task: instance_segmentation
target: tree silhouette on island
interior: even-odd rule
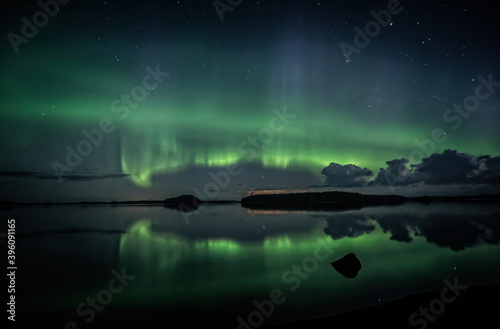
[[[218,204],[241,203],[242,207],[255,209],[284,210],[336,210],[359,209],[366,206],[399,205],[409,202],[427,203],[446,202],[456,202],[500,204],[500,194],[460,196],[431,196],[409,197],[397,195],[373,195],[336,191],[318,192],[275,194],[261,194],[245,197],[240,200],[201,200],[193,195],[182,195],[161,200],[100,201],[60,202],[42,202],[36,203],[28,202],[0,201],[0,207],[48,206],[71,205],[84,207],[93,205],[130,206],[160,206],[185,212],[197,210],[201,204]]]

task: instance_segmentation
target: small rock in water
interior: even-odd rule
[[[361,263],[354,253],[350,253],[331,263],[334,269],[347,278],[355,278],[361,268]]]

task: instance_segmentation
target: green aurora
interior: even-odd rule
[[[259,99],[250,95],[240,95],[238,90],[229,90],[220,96],[213,96],[217,91],[199,91],[194,98],[190,93],[190,89],[174,94],[170,92],[182,77],[171,74],[140,102],[133,102],[133,109],[121,100],[119,96],[133,89],[138,80],[111,70],[106,74],[95,68],[80,72],[74,67],[63,63],[57,58],[50,58],[45,69],[26,67],[26,71],[19,72],[23,77],[18,84],[3,80],[2,89],[7,90],[6,108],[17,109],[6,113],[10,122],[17,122],[19,127],[37,125],[37,131],[11,128],[9,132],[15,145],[35,143],[39,135],[51,135],[50,131],[60,131],[60,126],[73,127],[71,139],[76,142],[69,146],[76,150],[77,142],[86,139],[79,130],[84,129],[88,131],[98,128],[100,120],[107,117],[117,129],[106,135],[106,140],[93,149],[104,153],[112,142],[107,140],[116,140],[119,145],[119,165],[122,173],[129,174],[134,183],[148,187],[154,175],[173,172],[188,167],[219,167],[248,162],[256,162],[270,168],[305,170],[317,175],[330,163],[353,164],[376,171],[390,159],[406,157],[419,148],[415,141],[430,139],[433,128],[439,128],[451,132],[444,143],[435,145],[434,153],[450,148],[477,154],[497,154],[497,143],[488,131],[476,135],[454,132],[445,121],[436,121],[434,126],[427,123],[408,124],[408,118],[386,118],[375,126],[370,118],[359,117],[361,105],[350,107],[316,105],[309,96],[290,97],[290,101],[284,102],[282,96],[274,97],[270,91],[269,96]],[[274,121],[274,130],[270,129],[270,122],[276,115],[273,110],[295,116],[286,122]],[[62,135],[52,137],[58,141],[59,147],[54,154],[63,164],[65,152]],[[17,97],[21,88],[36,94],[37,102]],[[46,85],[25,83],[40,80],[43,76],[50,80]],[[75,81],[69,81],[75,73],[79,78]],[[139,77],[148,73],[144,71],[134,74]],[[12,68],[6,75],[16,75]],[[114,99],[121,101],[113,106]],[[64,84],[64,90],[57,89]]]
[[[2,128],[8,139],[1,142],[3,153],[8,155],[2,163],[2,171],[43,173],[52,176],[64,173],[80,175],[100,174],[126,175],[137,189],[130,188],[130,196],[154,185],[155,177],[164,177],[199,169],[217,170],[229,165],[256,164],[266,169],[281,170],[282,174],[302,172],[314,178],[309,185],[319,184],[324,178],[320,172],[332,162],[344,165],[351,164],[377,172],[393,159],[410,158],[412,164],[433,153],[450,149],[475,155],[500,156],[498,132],[498,93],[493,93],[455,129],[442,115],[474,93],[479,77],[491,74],[496,82],[498,64],[495,52],[483,51],[490,34],[486,33],[464,52],[450,51],[456,46],[441,35],[441,44],[418,43],[423,47],[449,48],[449,55],[411,48],[405,55],[393,39],[408,38],[408,31],[396,25],[378,38],[351,63],[346,64],[337,46],[339,37],[327,43],[314,27],[300,27],[283,21],[271,32],[250,22],[242,23],[241,31],[248,31],[245,24],[254,24],[254,33],[242,39],[215,19],[205,29],[188,26],[185,20],[165,36],[155,30],[118,35],[113,30],[88,29],[85,21],[76,20],[68,30],[64,28],[71,16],[60,15],[16,54],[11,50],[2,52],[2,77],[0,81]],[[103,134],[102,142],[92,143],[81,131],[93,132],[105,119],[113,128]],[[82,142],[88,146],[76,165],[70,166],[67,160],[70,147],[75,153]],[[294,116],[289,122],[273,121],[275,130],[269,135],[270,123],[277,115],[273,111],[286,112]],[[352,28],[333,21],[342,40],[352,38]],[[152,73],[148,68],[162,72],[159,79],[151,78],[145,82],[153,88],[144,89],[145,78]],[[441,143],[430,143],[435,128],[442,129]],[[83,8],[69,4],[64,10],[76,13]],[[161,178],[158,182],[171,186],[170,193],[176,193],[172,182]],[[282,180],[268,182],[267,187],[287,184]],[[168,25],[174,27],[178,18],[171,16]]]

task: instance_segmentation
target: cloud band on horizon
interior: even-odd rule
[[[419,183],[429,185],[460,184],[479,184],[500,185],[500,157],[492,157],[488,155],[476,156],[466,153],[460,153],[455,150],[448,149],[440,153],[435,153],[426,158],[422,159],[420,163],[408,166],[409,160],[405,158],[390,160],[386,162],[388,168],[381,168],[373,180],[369,179],[374,175],[373,171],[352,164],[342,165],[333,162],[322,170],[322,174],[326,176],[326,184],[335,187],[389,186],[406,186]]]

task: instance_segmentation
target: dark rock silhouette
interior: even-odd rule
[[[331,263],[332,267],[341,274],[347,278],[355,278],[361,268],[361,263],[354,253],[350,253]]]
[[[182,195],[177,197],[165,199],[164,202],[164,207],[175,209],[186,212],[197,210],[201,201],[195,196],[191,195]]]

